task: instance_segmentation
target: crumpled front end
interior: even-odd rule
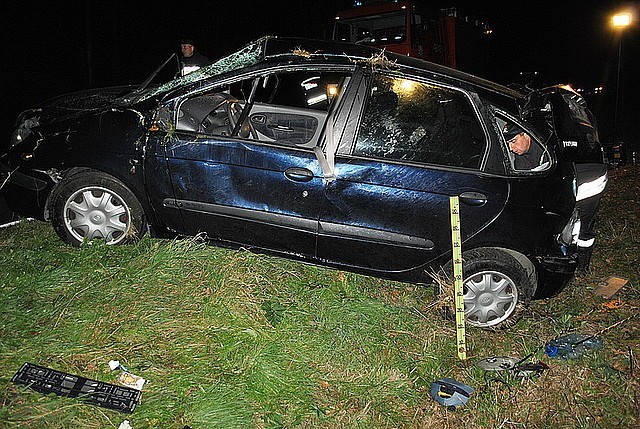
[[[22,173],[17,166],[11,169],[0,159],[0,194],[4,197],[7,204],[12,211],[23,215],[40,219],[44,219],[44,212],[47,198],[51,188],[55,182],[52,176],[55,172],[51,171],[29,171],[29,174]]]
[[[131,167],[129,160],[133,158],[137,142],[140,142],[145,132],[142,112],[120,106],[115,102],[125,87],[115,87],[96,90],[89,90],[61,96],[44,102],[37,108],[24,111],[19,116],[6,153],[0,154],[0,190],[11,210],[20,214],[41,219],[46,217],[45,209],[48,196],[65,172],[74,167],[99,169],[105,171],[128,171]]]

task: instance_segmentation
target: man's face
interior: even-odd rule
[[[183,56],[186,57],[190,57],[193,55],[194,51],[194,46],[190,44],[181,44],[181,51]]]
[[[531,139],[529,135],[525,133],[521,133],[509,140],[508,144],[511,151],[517,155],[522,155],[528,152],[530,148],[531,144]]]

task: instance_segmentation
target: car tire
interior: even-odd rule
[[[482,248],[468,251],[463,253],[463,280],[465,311],[465,320],[468,325],[491,330],[504,329],[514,326],[522,316],[535,292],[537,282],[536,271],[532,268],[527,268],[521,261],[505,250],[493,248]],[[451,262],[444,268],[447,273],[452,273],[452,266]]]
[[[107,244],[121,244],[135,241],[144,234],[146,226],[144,212],[142,206],[134,193],[119,180],[114,177],[99,171],[83,171],[62,180],[56,188],[51,200],[51,216],[53,228],[62,239],[73,246],[79,246],[84,242],[89,242],[95,239],[105,240]]]

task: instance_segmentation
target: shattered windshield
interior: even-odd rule
[[[211,64],[197,70],[184,76],[177,78],[158,87],[142,93],[136,97],[130,98],[130,102],[140,102],[148,99],[156,95],[167,92],[187,84],[235,70],[258,63],[262,57],[263,53],[264,43],[267,37],[265,37],[250,43],[240,50]]]

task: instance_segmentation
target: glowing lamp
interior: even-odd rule
[[[617,14],[612,17],[612,23],[615,28],[623,28],[629,26],[631,23],[631,15],[628,13],[620,13],[622,14]]]

